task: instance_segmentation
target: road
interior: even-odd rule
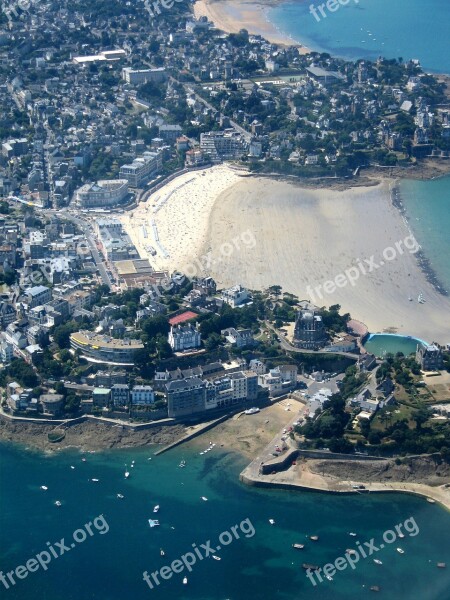
[[[115,288],[107,272],[106,264],[102,259],[98,251],[95,240],[90,233],[89,224],[84,220],[78,217],[76,217],[64,210],[48,210],[45,212],[57,214],[77,225],[79,229],[83,232],[88,243],[95,263],[99,271],[104,284],[108,286],[111,291]]]

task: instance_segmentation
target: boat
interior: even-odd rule
[[[320,567],[319,566],[307,563],[303,563],[302,566],[302,568],[306,570],[310,570],[314,571],[319,570]]]
[[[370,590],[376,592],[380,592],[380,587],[376,585],[370,587]]]
[[[446,563],[444,562],[438,562],[437,565],[438,568],[446,568]]]
[[[216,555],[212,555],[212,558],[219,561],[221,560],[221,557],[220,557]]]
[[[160,555],[163,556],[165,555],[165,553],[163,549],[161,547],[160,551]]]
[[[381,565],[383,564],[381,560],[377,559],[373,559],[373,562],[376,564]]]
[[[153,512],[156,513],[158,512],[160,507],[159,505],[155,505],[154,509],[153,507]]]
[[[160,525],[160,524],[158,520],[154,520],[150,519],[148,521],[150,527],[152,528]]]
[[[185,584],[185,586],[188,582],[188,581],[187,577],[184,577],[183,580],[183,584]]]
[[[400,537],[398,538],[403,538],[406,536],[401,532],[399,532],[398,536]]]
[[[401,554],[404,554],[404,550],[403,549],[398,547],[396,550]]]
[[[75,466],[73,466],[69,467],[73,470],[75,469]]]
[[[275,523],[274,519],[269,519],[269,523],[272,525],[276,524]]]
[[[44,491],[47,491],[48,489],[48,487],[44,485],[40,486],[40,489]]]
[[[62,505],[62,504],[58,499],[56,502],[55,500],[55,504],[57,507],[61,507]]]
[[[304,544],[294,543],[292,544],[292,548],[297,549],[304,549]]]
[[[130,475],[131,474],[127,471],[126,470],[124,475],[126,479],[128,479]]]
[[[92,478],[91,481],[94,482],[99,482],[99,479],[96,478]]]
[[[431,498],[426,497],[428,498],[426,499],[427,501],[428,502],[432,504],[435,504],[435,500]]]
[[[118,499],[124,499],[124,496],[122,494],[118,493],[117,496]]]
[[[333,581],[333,578],[329,575],[325,575],[326,577],[329,581]]]
[[[244,414],[249,415],[255,414],[260,412],[260,409],[256,407],[253,407],[244,411]]]
[[[317,541],[319,540],[319,536],[315,535],[311,536],[310,535],[310,540],[313,541]]]
[[[80,459],[83,461],[81,462],[86,462],[86,459],[84,458]]]
[[[202,496],[201,499],[206,502],[207,500],[208,502],[208,498],[204,496]]]
[[[349,535],[353,537],[356,537],[357,535],[357,534],[353,532],[349,532]]]

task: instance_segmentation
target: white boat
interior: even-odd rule
[[[353,532],[349,532],[349,535],[353,537],[356,537],[357,535],[357,534]]]
[[[374,559],[374,563],[378,565],[382,565],[383,564],[381,560],[377,559]]]
[[[401,548],[397,548],[397,552],[401,553],[399,554],[404,554],[404,550]]]
[[[216,555],[212,555],[212,558],[219,561],[221,560],[221,557],[220,557]]]
[[[275,520],[273,519],[269,519],[269,523],[272,525],[276,524],[275,523]]]
[[[260,412],[260,409],[256,407],[253,407],[244,411],[244,414],[249,415],[255,414]]]
[[[96,478],[92,478],[91,481],[94,482],[99,482],[99,479]]]
[[[401,531],[399,534],[399,538],[404,538],[405,536]]]
[[[61,507],[62,505],[62,504],[58,499],[56,502],[55,500],[55,504],[57,507]]]
[[[119,493],[117,494],[117,498],[122,499],[124,499],[124,495],[123,495]]]
[[[73,470],[75,469],[75,466],[73,466],[69,467]]]
[[[154,520],[150,519],[147,521],[149,522],[149,526],[152,528],[156,526],[159,526],[160,524],[158,520]]]
[[[44,485],[43,485],[39,488],[42,490],[47,491],[48,489],[48,487]]]
[[[86,462],[86,459],[84,458],[80,459],[83,461],[81,462]]]
[[[208,498],[204,496],[202,496],[201,499],[206,502],[207,500],[208,502]]]
[[[326,577],[329,581],[333,581],[333,579],[330,575],[326,575]]]
[[[165,555],[165,553],[163,549],[161,547],[160,551],[160,555],[163,556]]]
[[[188,582],[188,581],[187,577],[184,577],[183,580],[183,584],[185,584],[185,586]]]
[[[153,512],[156,513],[158,512],[160,507],[159,505],[155,505],[154,509],[153,507]]]
[[[131,474],[127,471],[126,471],[124,476],[125,476],[126,479],[128,479],[130,475]]]

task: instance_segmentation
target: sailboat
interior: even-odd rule
[[[130,473],[127,468],[127,465],[124,466],[126,466],[126,470],[124,475],[126,479],[128,479],[130,475]]]

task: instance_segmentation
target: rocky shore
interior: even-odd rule
[[[155,446],[155,450],[168,444],[172,443],[184,435],[186,428],[182,425],[169,425],[136,431],[119,426],[114,426],[86,421],[72,426],[65,430],[65,436],[62,441],[55,443],[48,442],[48,434],[55,429],[55,425],[19,422],[0,418],[0,441],[7,441],[25,445],[29,447],[48,452],[53,452],[69,448],[78,448],[82,450],[103,450],[107,449]]]

